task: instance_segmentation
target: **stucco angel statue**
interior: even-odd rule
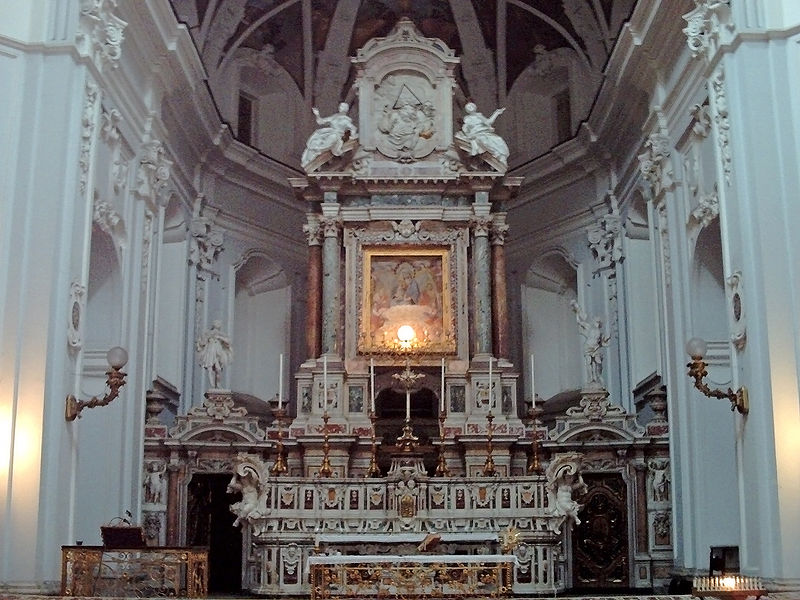
[[[548,513],[557,518],[550,523],[550,529],[555,533],[560,533],[561,527],[566,521],[579,525],[581,521],[577,512],[583,507],[573,497],[573,493],[581,494],[586,492],[588,488],[579,472],[581,467],[582,457],[579,453],[566,453],[556,455],[546,470],[548,499]]]
[[[313,132],[309,138],[301,158],[301,166],[305,169],[318,157],[328,150],[334,156],[341,156],[345,150],[345,141],[358,139],[358,134],[356,126],[348,115],[349,107],[348,103],[339,103],[338,112],[328,117],[321,117],[318,108],[312,108],[317,123],[320,127]]]
[[[472,102],[468,102],[465,106],[465,113],[461,130],[455,134],[456,140],[462,143],[462,147],[466,144],[466,149],[472,157],[487,152],[506,168],[509,154],[507,143],[494,130],[493,123],[506,109],[500,108],[494,111],[490,117],[485,116],[477,110],[477,106]]]

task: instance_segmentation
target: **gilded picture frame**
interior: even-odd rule
[[[361,354],[378,355],[405,351],[421,354],[443,355],[455,352],[455,339],[452,313],[450,268],[451,249],[436,247],[410,248],[389,248],[382,246],[363,249],[362,290],[359,341],[358,349]],[[410,325],[415,333],[414,339],[403,345],[397,334],[401,325]]]

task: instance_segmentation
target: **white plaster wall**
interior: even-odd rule
[[[267,400],[277,395],[279,380],[279,354],[284,353],[284,380],[283,397],[286,401],[289,397],[288,363],[289,358],[287,341],[288,337],[291,295],[289,286],[280,289],[262,292],[251,296],[245,289],[236,294],[234,309],[234,348],[235,356],[232,365],[232,379],[231,386],[234,391],[246,393]]]
[[[79,125],[83,98],[83,77],[69,56],[26,54],[7,46],[0,37],[0,78],[20,93],[7,95],[7,109],[0,111],[1,151],[7,159],[1,161],[0,194],[11,201],[0,202],[0,245],[6,259],[0,267],[0,364],[0,428],[0,569],[0,581],[29,585],[58,579],[59,545],[68,539],[71,526],[70,458],[75,438],[64,422],[64,396],[75,389],[76,364],[67,354],[66,332],[70,280],[80,275],[86,232],[80,225],[87,217],[87,205],[77,194]]]
[[[800,87],[795,77],[784,75],[800,70],[799,36],[792,29],[786,39],[757,38],[742,44],[723,61],[730,116],[732,179],[722,198],[722,240],[727,252],[729,271],[742,267],[748,336],[746,348],[734,361],[734,385],[747,384],[752,400],[750,416],[736,427],[740,442],[739,466],[742,509],[742,561],[744,569],[800,585],[800,567],[797,560],[800,531],[800,473],[795,464],[800,451],[800,282],[796,268],[800,261],[800,243],[795,230],[800,218],[800,204],[797,200],[800,127]]]
[[[625,275],[626,303],[624,319],[627,326],[628,342],[628,350],[627,354],[630,364],[628,379],[629,389],[633,389],[637,384],[650,375],[660,371],[659,352],[661,331],[659,325],[658,310],[659,306],[656,291],[653,250],[650,240],[644,240],[625,238],[625,260],[623,264]]]
[[[525,344],[528,349],[525,357],[527,362],[531,351],[534,355],[535,381],[535,393],[545,400],[560,392],[579,389],[582,384],[582,348],[575,318],[569,305],[569,299],[563,294],[526,286],[522,286],[522,303],[527,329]],[[526,362],[519,367],[528,372],[530,371],[530,363]]]
[[[188,242],[181,240],[169,243],[165,243],[161,246],[159,255],[160,259],[159,281],[157,285],[158,302],[157,319],[153,343],[155,355],[154,376],[161,376],[182,391],[184,367],[187,352],[191,352],[191,344],[186,332],[188,283],[187,270]]]

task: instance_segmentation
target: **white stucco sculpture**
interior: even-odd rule
[[[506,169],[509,151],[506,143],[495,131],[493,125],[498,116],[504,112],[506,108],[500,108],[494,111],[490,117],[485,116],[477,110],[477,106],[472,102],[468,102],[465,106],[465,113],[461,130],[455,134],[455,138],[461,148],[468,152],[471,156],[475,156],[487,153]]]
[[[238,455],[234,461],[234,474],[225,491],[230,494],[242,493],[242,500],[231,505],[229,510],[237,516],[232,526],[236,526],[246,523],[253,524],[253,522],[264,517],[269,513],[266,495],[262,489],[262,484],[266,477],[267,469],[265,464],[257,457],[242,453]]]
[[[165,477],[166,465],[163,461],[150,461],[146,466],[143,484],[144,488],[144,503],[161,504],[166,499],[166,481]]]
[[[584,357],[587,382],[590,387],[602,387],[602,376],[603,348],[607,346],[611,337],[605,334],[601,320],[597,317],[590,319],[576,301],[572,300],[570,304],[575,313],[580,332],[584,339]]]
[[[575,524],[581,523],[577,513],[583,506],[572,498],[573,492],[580,494],[587,492],[587,487],[579,472],[582,462],[582,455],[578,453],[556,454],[546,470],[548,498],[548,513],[557,518],[549,526],[554,533],[559,533],[564,522],[569,521]]]
[[[321,117],[317,108],[312,109],[317,123],[320,127],[313,132],[307,141],[305,149],[301,158],[301,165],[305,170],[320,156],[328,150],[333,156],[340,156],[346,151],[345,142],[359,138],[356,126],[348,115],[349,107],[348,103],[341,103],[338,108],[338,112],[328,117]]]
[[[221,330],[222,324],[220,320],[215,320],[211,328],[202,334],[196,343],[196,347],[198,355],[199,364],[207,371],[210,383],[212,388],[217,388],[219,383],[219,377],[221,372],[232,360],[233,352],[230,340]]]

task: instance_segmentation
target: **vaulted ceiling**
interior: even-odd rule
[[[278,64],[292,78],[307,106],[318,106],[323,112],[332,110],[338,102],[351,96],[352,72],[349,59],[368,39],[387,35],[400,17],[409,16],[426,36],[440,38],[462,58],[459,76],[462,97],[474,100],[483,111],[514,102],[525,102],[522,87],[547,96],[546,86],[563,87],[569,80],[571,106],[570,131],[586,116],[602,78],[602,71],[621,27],[630,14],[636,0],[176,0],[171,0],[176,16],[187,25],[203,61],[214,91],[213,80],[243,51],[269,56],[269,64]],[[563,133],[553,134],[544,147],[528,147],[517,153],[517,163],[563,140]],[[510,139],[513,159],[515,140]]]

